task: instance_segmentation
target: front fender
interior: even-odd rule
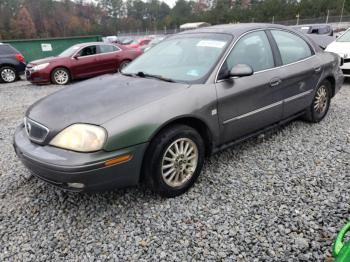
[[[165,126],[181,118],[188,117],[196,118],[205,123],[211,132],[214,140],[218,135],[218,121],[216,112],[213,116],[213,111],[217,106],[216,94],[214,86],[210,85],[194,85],[182,91],[145,105],[141,107],[121,115],[101,125],[108,131],[108,139],[103,150],[111,151],[150,141],[159,130]]]

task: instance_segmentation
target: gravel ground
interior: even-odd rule
[[[339,229],[350,217],[350,84],[346,84],[334,100],[328,116],[322,123],[313,125],[297,121],[273,133],[254,139],[210,157],[207,161],[200,179],[188,193],[174,199],[163,199],[142,188],[132,188],[97,194],[84,194],[70,193],[53,187],[32,177],[15,156],[11,143],[14,130],[21,121],[26,108],[36,100],[61,88],[56,86],[34,86],[23,81],[0,86],[0,261],[55,261],[68,260],[72,261],[119,260],[171,260],[182,261],[189,260],[266,261],[331,261],[331,246]]]

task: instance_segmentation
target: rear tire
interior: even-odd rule
[[[307,110],[304,116],[304,120],[305,120],[312,123],[317,123],[321,121],[327,114],[330,106],[331,98],[331,85],[329,81],[325,80],[318,86],[318,87],[315,93],[315,95],[313,101],[311,105]]]
[[[0,82],[5,83],[11,83],[15,82],[18,78],[19,77],[16,71],[13,67],[9,66],[4,66],[0,68]]]
[[[164,130],[153,139],[145,155],[143,166],[143,172],[144,182],[155,192],[164,197],[174,197],[182,194],[188,190],[194,183],[198,177],[203,167],[205,152],[205,146],[202,138],[196,130],[186,125],[174,125]]]
[[[71,80],[70,72],[65,68],[60,67],[53,70],[51,74],[51,80],[53,84],[60,85],[64,85],[68,84]]]
[[[132,60],[125,60],[121,62],[118,69],[118,72],[122,72],[120,71],[127,66],[131,61]]]

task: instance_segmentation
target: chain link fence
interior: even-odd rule
[[[350,27],[350,16],[323,16],[325,17],[311,18],[296,18],[291,20],[275,21],[274,16],[268,21],[256,21],[253,17],[250,22],[260,22],[269,23],[280,24],[288,26],[294,25],[313,24],[321,24],[325,23],[333,25],[331,26],[336,30],[341,29],[346,29]],[[164,28],[163,30],[150,30],[142,31],[144,30],[130,31],[120,31],[117,35],[122,36],[138,37],[154,35],[164,35],[177,33],[181,30],[179,28],[175,28],[171,29]]]

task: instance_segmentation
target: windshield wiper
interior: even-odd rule
[[[146,77],[158,79],[162,81],[171,82],[176,82],[176,81],[170,78],[166,78],[162,76],[158,75],[156,75],[145,73],[141,71],[136,74],[136,75],[143,78],[148,78]]]

